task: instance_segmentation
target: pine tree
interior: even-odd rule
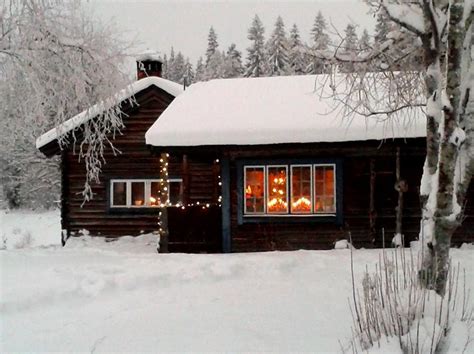
[[[183,54],[179,51],[174,61],[173,66],[173,76],[169,79],[171,80],[178,83],[182,83],[184,82],[185,68],[185,62]]]
[[[356,58],[358,51],[358,42],[359,42],[356,31],[356,27],[351,24],[347,24],[345,31],[345,37],[343,43],[341,47],[341,52],[348,58]],[[346,63],[340,64],[340,68],[342,72],[355,72],[355,66],[353,62],[348,62]]]
[[[387,34],[389,33],[390,29],[390,21],[387,16],[384,10],[380,9],[377,14],[377,17],[375,29],[375,34],[374,38],[375,42],[375,45],[379,45],[387,40]]]
[[[326,51],[329,49],[330,41],[329,35],[327,33],[327,26],[326,21],[324,17],[320,11],[319,11],[315,19],[311,32],[312,45],[311,46],[309,52],[310,59],[309,60],[310,64],[307,68],[307,72],[311,74],[321,74],[327,72],[327,69],[324,61],[316,56],[315,55],[311,55],[311,51]]]
[[[266,47],[267,51],[267,76],[279,76],[283,75],[288,74],[289,70],[289,59],[288,40],[286,36],[283,19],[279,15],[276,21],[274,30],[268,42]]]
[[[184,69],[184,84],[187,86],[191,85],[194,81],[195,79],[195,75],[194,73],[192,64],[190,62],[189,58],[186,58]]]
[[[405,41],[408,43],[416,43],[417,39],[414,34],[406,30],[399,25],[390,20],[385,10],[381,8],[377,14],[377,20],[375,28],[375,33],[374,40],[375,38],[374,47],[376,48],[388,40],[388,33],[392,32],[402,32],[407,38],[411,36],[412,40]],[[398,70],[419,70],[422,68],[423,56],[420,49],[418,52],[407,56],[396,64],[391,63],[391,57],[382,56],[375,61],[374,66],[374,70],[382,71],[389,67],[398,66]],[[403,51],[407,47],[401,48]]]
[[[241,58],[241,53],[236,48],[236,44],[231,44],[224,59],[223,76],[225,78],[240,77],[243,73],[243,68]]]
[[[251,46],[247,50],[248,54],[247,56],[247,60],[245,76],[248,77],[261,77],[264,73],[265,56],[264,51],[264,28],[261,21],[257,14],[253,20],[250,28],[248,31],[248,39],[252,42]]]
[[[162,60],[163,60],[162,71],[162,77],[164,78],[168,78],[168,59],[166,53],[165,53]]]
[[[223,72],[224,54],[217,50],[216,50],[214,54],[209,58],[209,61],[205,68],[204,75],[204,80],[209,80],[223,77]]]
[[[208,38],[208,46],[206,52],[206,66],[208,65],[211,58],[214,54],[218,48],[217,35],[215,32],[213,27],[211,26],[209,31]]]
[[[358,47],[361,52],[368,52],[371,48],[370,37],[368,33],[367,29],[364,29],[362,34],[358,42]]]
[[[289,43],[289,66],[291,74],[300,75],[305,73],[307,65],[305,58],[305,51],[303,43],[301,41],[299,32],[298,28],[296,24],[294,24],[290,32]]]
[[[174,80],[177,75],[176,76],[175,63],[175,56],[174,47],[171,47],[170,54],[167,64],[166,77],[168,79],[172,81],[174,81]]]
[[[197,62],[194,78],[194,82],[198,82],[203,81],[205,80],[204,75],[205,77],[205,67],[202,56],[201,58],[200,56]]]

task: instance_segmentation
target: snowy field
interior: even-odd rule
[[[72,240],[64,249],[57,244],[59,240],[58,212],[7,214],[0,210],[0,221],[3,246],[0,252],[1,277],[0,308],[0,352],[87,352],[192,351],[241,352],[258,351],[287,352],[292,351],[341,352],[339,341],[346,343],[350,335],[351,319],[348,303],[351,288],[349,250],[280,252],[220,255],[156,254],[156,240],[150,236],[105,243],[102,239],[94,240],[86,237]],[[454,262],[460,261],[467,270],[468,283],[474,287],[474,248],[466,247],[452,251]],[[371,266],[378,258],[379,250],[355,250],[355,273],[360,277],[367,263]],[[467,351],[474,352],[473,344]]]

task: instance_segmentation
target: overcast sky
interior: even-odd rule
[[[336,27],[341,30],[350,22],[360,25],[358,31],[361,32],[365,28],[372,33],[375,22],[372,16],[368,14],[368,7],[360,0],[329,0],[299,1],[239,1],[235,0],[227,1],[203,1],[157,0],[153,1],[113,0],[92,0],[91,3],[97,15],[106,20],[111,20],[128,33],[128,36],[137,38],[140,43],[138,49],[150,49],[169,53],[171,46],[183,52],[195,64],[199,56],[204,55],[207,44],[207,37],[210,26],[214,26],[217,35],[221,50],[226,50],[231,43],[235,43],[245,58],[249,42],[247,38],[247,31],[254,15],[258,14],[265,27],[265,35],[267,39],[273,28],[273,25],[278,15],[282,16],[288,31],[295,22],[299,28],[303,41],[309,41],[309,33],[318,9]]]

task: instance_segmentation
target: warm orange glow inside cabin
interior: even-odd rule
[[[287,173],[286,169],[277,167],[268,167],[268,200],[267,205],[268,213],[285,213],[288,211],[287,188]]]
[[[292,169],[291,179],[292,183],[291,198],[292,201],[291,206],[291,213],[312,213],[311,190],[311,166],[292,166],[291,171]]]
[[[335,189],[334,166],[318,166],[315,170],[315,207],[314,212],[319,213],[335,213],[335,202],[334,195]]]
[[[263,213],[264,211],[264,168],[258,167],[253,168],[247,168],[245,178],[246,185],[245,192],[245,204],[247,213]]]

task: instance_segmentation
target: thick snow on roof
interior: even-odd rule
[[[394,138],[422,137],[426,135],[425,120],[421,113],[417,119],[399,119],[395,122],[356,115],[351,119],[341,117],[340,112],[334,110],[334,102],[330,99],[321,98],[320,92],[315,92],[316,76],[307,76],[225,79],[213,80],[192,85],[169,106],[146,133],[146,143],[156,146],[243,145],[312,142],[331,142],[342,141],[379,140]]]
[[[64,134],[70,132],[94,117],[100,114],[110,107],[107,103],[101,102],[82,112],[40,136],[36,141],[36,147],[40,148],[57,139]],[[176,97],[182,93],[183,91],[182,85],[176,83],[162,78],[153,76],[154,77],[148,77],[134,82],[119,92],[117,94],[110,102],[113,104],[123,101],[129,98],[143,90],[153,85]]]
[[[158,52],[150,50],[148,50],[138,55],[137,54],[136,61],[157,61],[162,62],[162,60]]]

